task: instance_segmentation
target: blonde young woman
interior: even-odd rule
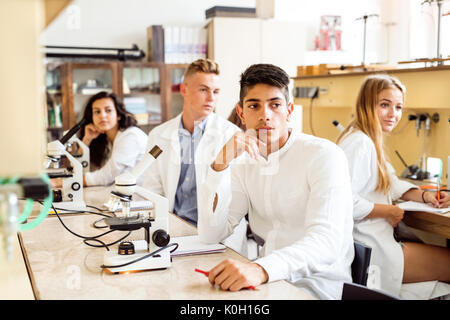
[[[385,75],[374,75],[367,78],[360,89],[357,99],[355,120],[342,132],[337,142],[347,155],[352,182],[354,209],[354,239],[372,247],[371,266],[368,285],[388,292],[395,295],[399,295],[402,283],[418,282],[435,280],[450,282],[450,249],[413,242],[398,242],[394,237],[394,229],[403,218],[404,211],[391,202],[398,199],[429,203],[434,206],[446,207],[450,206],[450,196],[446,193],[440,192],[441,200],[437,200],[436,193],[421,190],[414,185],[398,179],[384,152],[384,135],[392,131],[401,119],[406,92],[404,86],[395,78]]]

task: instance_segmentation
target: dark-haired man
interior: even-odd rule
[[[210,167],[206,181],[207,192],[200,198],[203,204],[199,214],[199,235],[205,242],[218,242],[229,234],[248,211],[250,226],[254,233],[266,241],[259,258],[248,263],[232,260],[225,260],[210,270],[209,281],[225,290],[233,291],[271,281],[285,279],[320,299],[341,299],[343,281],[351,282],[350,266],[353,259],[352,218],[352,199],[350,179],[345,154],[332,142],[289,129],[288,124],[293,105],[289,101],[289,77],[282,69],[270,64],[257,64],[249,67],[241,76],[240,102],[236,110],[247,129],[246,133],[238,132],[227,142]],[[228,167],[233,160],[233,167]]]

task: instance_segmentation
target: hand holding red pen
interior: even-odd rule
[[[207,271],[201,270],[196,268],[195,271],[203,274],[208,277],[209,277],[209,272]],[[248,287],[247,288],[247,289],[254,290],[255,290],[255,287],[254,286],[250,286]]]
[[[255,263],[243,262],[231,259],[228,259],[223,261],[208,272],[201,272],[205,274],[207,273],[209,281],[212,285],[219,285],[223,290],[238,291],[244,288],[254,290],[257,285],[267,282],[268,276],[265,270],[259,265]]]

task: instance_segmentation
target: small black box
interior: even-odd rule
[[[206,19],[216,17],[244,17],[255,18],[256,16],[256,8],[240,7],[215,6],[205,10],[205,13]]]

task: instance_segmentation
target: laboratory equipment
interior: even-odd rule
[[[339,132],[343,132],[345,129],[345,127],[336,120],[333,120],[332,123],[339,131]]]
[[[408,120],[410,121],[414,120],[415,121],[415,125],[417,136],[419,136],[420,131],[421,127],[421,123],[426,121],[428,117],[427,116],[426,114],[417,114],[415,115],[410,115],[408,116]]]
[[[13,243],[18,231],[24,231],[36,227],[47,215],[52,199],[50,192],[48,183],[41,178],[36,178],[16,178],[8,179],[4,178],[0,179],[0,243],[2,243],[2,250],[7,260],[12,260],[13,251]],[[27,218],[31,212],[33,200],[45,200],[45,205],[37,217],[31,223],[26,223]],[[19,214],[19,199],[27,199],[23,214]]]
[[[85,173],[90,171],[90,158],[89,147],[85,144],[75,135],[73,135],[66,144],[66,150],[76,159],[81,163],[83,169],[83,173]],[[79,149],[81,149],[81,153],[80,154]]]
[[[45,165],[46,171],[50,178],[51,179],[62,178],[62,188],[54,189],[54,198],[53,200],[59,209],[83,211],[87,209],[83,196],[83,169],[82,164],[71,155],[66,149],[65,144],[70,140],[86,121],[87,120],[83,119],[67,132],[61,139],[50,142],[47,146],[47,155],[48,159]],[[59,167],[62,161],[66,167],[61,168]],[[69,163],[65,162],[66,158]]]
[[[115,178],[115,182],[114,189],[111,193],[110,199],[106,205],[112,212],[120,204],[122,204],[122,213],[116,217],[105,219],[105,223],[113,230],[132,231],[144,228],[145,232],[145,240],[125,241],[119,244],[117,250],[112,250],[105,252],[103,268],[115,273],[143,270],[159,269],[170,267],[171,263],[170,253],[166,248],[170,241],[169,228],[168,230],[169,206],[168,199],[162,196],[137,185],[136,181],[157,158],[163,152],[158,146],[154,146],[133,169],[122,174]],[[148,217],[142,214],[134,215],[130,210],[130,204],[132,197],[135,193],[144,198],[153,202],[153,215]]]
[[[428,4],[431,6],[432,2],[437,4],[437,31],[436,44],[436,48],[437,52],[436,53],[436,57],[437,59],[442,58],[441,51],[440,53],[441,45],[441,14],[442,4],[445,0],[424,0],[421,4],[421,5]],[[438,61],[437,65],[442,65],[444,61]]]
[[[366,29],[367,19],[373,17],[379,17],[379,15],[377,14],[370,14],[368,15],[364,15],[356,19],[355,20],[355,21],[359,20],[363,20],[364,21],[363,38],[363,50],[362,65],[363,67],[366,63]]]
[[[405,170],[399,175],[403,178],[406,178],[414,180],[423,180],[428,178],[429,176],[429,172],[424,169],[426,168],[420,168],[420,166],[415,164],[408,166],[397,150],[395,150],[395,152],[405,167]]]

